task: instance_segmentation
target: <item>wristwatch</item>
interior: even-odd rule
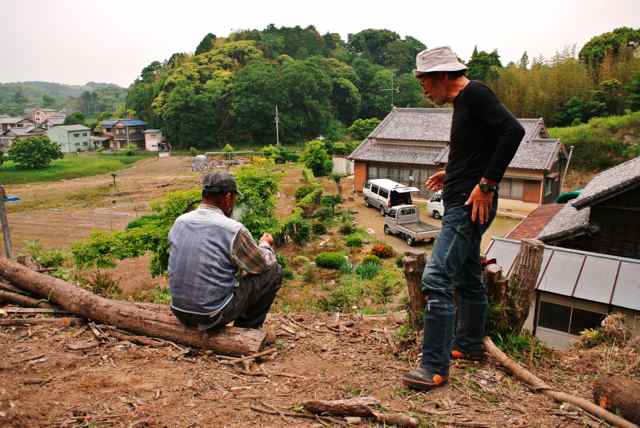
[[[498,187],[494,184],[490,184],[485,182],[480,182],[479,185],[481,192],[486,194],[495,192],[497,188]]]

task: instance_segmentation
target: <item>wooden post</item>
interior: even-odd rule
[[[421,281],[426,262],[426,255],[423,253],[418,254],[409,252],[406,252],[403,259],[404,273],[407,283],[409,298],[409,313],[412,326],[417,330],[421,329],[423,325],[423,313],[426,301],[421,288]]]
[[[2,224],[2,229],[4,241],[5,254],[8,259],[12,259],[12,246],[9,228],[6,206],[5,207],[6,195],[4,186],[0,185],[0,221]]]

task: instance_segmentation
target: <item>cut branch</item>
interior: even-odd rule
[[[193,347],[209,349],[221,354],[244,355],[259,351],[265,339],[265,333],[259,330],[229,327],[213,332],[203,332],[185,327],[175,318],[168,306],[148,308],[140,305],[104,298],[62,280],[35,272],[13,261],[0,257],[0,276],[11,282],[15,286],[36,296],[44,297],[65,310],[80,317],[111,325],[130,332],[163,339]]]
[[[633,423],[628,421],[585,399],[555,390],[550,386],[527,370],[512,360],[497,347],[489,337],[485,337],[484,344],[486,351],[513,374],[517,378],[526,383],[535,391],[539,391],[548,396],[558,401],[570,403],[584,410],[589,413],[602,419],[612,425],[622,428],[639,428]]]

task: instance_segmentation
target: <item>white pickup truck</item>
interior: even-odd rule
[[[410,247],[415,243],[421,241],[427,241],[431,242],[435,240],[441,229],[440,227],[431,225],[420,221],[418,209],[415,205],[400,205],[391,208],[385,217],[384,222],[384,233],[387,234],[395,235],[405,240]]]

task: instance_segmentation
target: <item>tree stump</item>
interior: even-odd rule
[[[544,245],[541,241],[530,239],[523,239],[521,243],[520,250],[513,262],[509,276],[505,279],[502,274],[502,268],[497,265],[486,266],[485,273],[488,296],[491,309],[487,331],[497,331],[503,334],[519,334],[529,314],[532,298],[536,285],[541,266],[544,249]]]
[[[422,292],[421,286],[421,282],[426,263],[426,257],[424,253],[416,254],[417,253],[406,252],[403,259],[404,273],[407,283],[409,299],[409,311],[410,321],[414,329],[418,330],[422,328],[423,324],[423,312],[426,304],[426,300]]]
[[[602,376],[594,383],[593,394],[594,400],[599,406],[623,417],[628,420],[640,425],[640,384],[622,376]]]

